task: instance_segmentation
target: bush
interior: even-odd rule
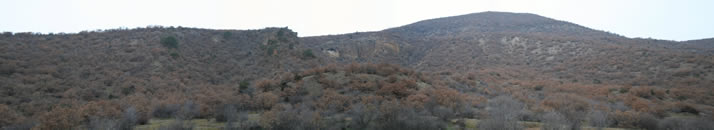
[[[177,39],[173,36],[167,36],[169,37],[164,37],[160,39],[161,44],[166,47],[169,48],[175,49],[178,48],[178,44],[179,44]]]
[[[162,118],[170,118],[177,113],[180,109],[180,105],[178,104],[167,104],[165,105],[160,105],[156,107],[152,113],[153,117]]]
[[[594,110],[596,111],[591,111],[588,115],[589,121],[591,126],[601,129],[604,127],[608,127],[612,122],[608,119],[608,113],[598,110]]]
[[[225,31],[223,34],[223,38],[226,39],[227,39],[231,38],[233,34],[231,34],[233,33],[229,31]]]
[[[249,90],[251,89],[250,87],[250,82],[246,80],[243,80],[239,82],[239,89],[240,93],[251,93],[253,92]]]
[[[114,130],[119,128],[116,121],[111,119],[98,117],[90,117],[89,122],[88,126],[87,124],[87,129],[90,130]],[[127,129],[121,129],[124,130],[129,130]]]
[[[181,107],[176,116],[177,119],[190,120],[194,118],[195,116],[199,115],[199,108],[198,104],[194,103],[195,102],[188,100],[190,101],[186,101]]]
[[[311,58],[315,58],[316,56],[314,55],[312,50],[310,49],[306,49],[308,50],[304,50],[303,53],[303,57],[306,59]]]
[[[176,52],[172,52],[171,51],[170,56],[175,59],[180,57],[180,55]]]
[[[254,103],[253,101],[255,107],[261,109],[269,109],[279,102],[280,98],[278,95],[274,94],[271,92],[261,92],[254,97]]]
[[[377,111],[375,107],[366,107],[368,106],[361,104],[363,103],[359,103],[352,105],[350,110],[346,113],[352,118],[352,123],[350,123],[355,125],[351,128],[361,129],[365,129],[369,127],[378,117],[380,114],[378,110]]]
[[[542,129],[547,130],[563,130],[568,129],[568,121],[562,114],[555,112],[548,112],[541,117],[541,121],[543,124]]]
[[[226,124],[236,121],[237,117],[237,108],[233,105],[226,104],[228,105],[224,105],[222,110],[223,110],[221,114],[218,114],[215,118],[217,122],[229,122]]]
[[[6,105],[4,104],[0,104],[0,128],[4,126],[7,126],[19,123],[23,118],[20,113],[17,112]]]
[[[643,129],[650,130],[655,130],[658,128],[659,120],[654,116],[650,114],[640,114],[638,118],[638,121],[636,122],[636,126]]]
[[[81,124],[82,118],[78,112],[79,111],[75,108],[56,107],[50,111],[43,114],[37,119],[39,119],[41,123],[39,127],[39,129],[72,129],[76,126],[78,126]]]
[[[584,119],[590,107],[590,105],[586,99],[580,96],[573,94],[556,94],[549,96],[544,99],[541,104],[547,108],[549,108],[563,115],[568,121],[569,128],[580,128]]]
[[[136,109],[133,107],[129,107],[124,111],[123,116],[120,123],[118,127],[123,130],[131,130],[138,122],[139,118],[137,114],[138,113]]]
[[[487,104],[489,108],[488,109],[491,118],[483,121],[477,125],[479,129],[503,129],[510,130],[523,129],[523,126],[518,123],[517,117],[519,117],[519,112],[524,108],[524,104],[514,99],[509,96],[498,96],[493,99],[489,100]]]

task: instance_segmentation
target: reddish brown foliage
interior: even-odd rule
[[[24,117],[19,113],[14,110],[8,106],[4,104],[0,104],[0,127],[7,126],[15,124],[20,123],[24,120]]]
[[[77,112],[78,112],[82,113],[80,114],[84,121],[89,121],[90,117],[109,118],[119,118],[121,115],[122,110],[119,103],[112,101],[102,100],[104,101],[93,101],[88,103],[81,106]]]
[[[265,109],[269,109],[279,102],[280,98],[279,96],[271,92],[261,92],[263,93],[258,93],[254,98],[254,106],[258,108]]]
[[[37,119],[41,122],[37,128],[42,129],[72,129],[76,126],[77,126],[82,122],[82,118],[79,109],[75,108],[61,107],[55,107],[54,109],[39,116]]]
[[[255,83],[254,83],[257,90],[261,91],[262,92],[272,91],[274,89],[278,87],[277,84],[278,83],[274,81],[269,79],[262,79],[264,80],[260,80]]]
[[[338,93],[331,89],[328,89],[323,91],[322,97],[318,99],[316,106],[316,108],[318,108],[322,110],[336,110],[340,112],[345,111],[350,106],[351,102],[351,98],[347,96]]]
[[[436,88],[431,91],[431,96],[434,101],[438,104],[451,108],[453,108],[459,105],[463,105],[465,96],[460,93],[457,91],[449,88],[441,87],[434,87]]]
[[[389,81],[385,82],[380,82],[381,88],[380,88],[375,92],[378,94],[385,96],[395,96],[398,98],[403,98],[413,93],[415,88],[416,88],[416,84],[414,80],[398,80],[398,81],[391,83]]]

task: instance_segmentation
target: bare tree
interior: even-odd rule
[[[377,111],[375,107],[367,107],[362,104],[359,103],[352,105],[351,109],[347,112],[352,119],[352,121],[354,128],[359,129],[363,129],[368,128],[371,124],[371,122],[375,121],[378,117],[380,115],[379,111]]]
[[[487,109],[491,118],[483,121],[478,125],[479,129],[487,129],[510,130],[516,130],[523,129],[522,125],[518,124],[518,118],[521,110],[524,109],[524,105],[520,102],[511,98],[510,96],[498,96],[488,101],[488,105]]]
[[[591,126],[592,126],[598,129],[598,130],[602,130],[604,127],[608,127],[608,126],[613,123],[608,119],[608,115],[606,112],[599,110],[595,110],[588,113],[588,118]]]
[[[89,124],[87,125],[87,129],[92,130],[119,130],[119,127],[117,126],[117,122],[114,120],[106,118],[94,117],[90,117]]]
[[[561,114],[560,113],[551,111],[545,114],[541,117],[541,121],[543,124],[542,129],[545,130],[567,130],[569,125],[568,120]]]
[[[226,121],[224,128],[226,130],[231,130],[236,129],[234,125],[237,119],[237,109],[233,106],[235,105],[225,105],[223,109],[223,112],[219,117],[223,116],[223,121]],[[218,118],[216,119],[218,122]]]
[[[137,111],[134,107],[129,107],[124,111],[123,116],[119,125],[119,128],[123,130],[132,130],[133,128],[136,124],[138,120]]]

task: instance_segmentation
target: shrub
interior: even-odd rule
[[[233,33],[229,31],[225,31],[223,34],[223,38],[226,39],[227,39],[231,38],[233,34],[231,34]]]
[[[147,97],[143,94],[139,93],[135,93],[135,94],[125,97],[125,104],[129,105],[131,108],[135,108],[136,110],[137,122],[139,124],[147,124],[150,118],[152,113],[151,112],[152,106],[150,102]]]
[[[254,100],[255,105],[253,105],[257,108],[264,109],[269,109],[278,103],[280,97],[278,95],[274,94],[271,92],[261,92],[254,97],[255,101]]]
[[[636,123],[636,126],[643,129],[650,130],[656,130],[658,127],[659,120],[654,116],[650,114],[644,113],[645,114],[640,114]]]
[[[663,130],[676,130],[681,129],[685,127],[686,123],[684,120],[678,118],[672,117],[668,117],[664,119],[663,119],[659,125],[658,124],[658,128],[662,129]]]
[[[152,113],[153,116],[159,118],[170,118],[174,115],[179,111],[181,106],[178,104],[163,104],[165,105],[160,105],[155,108]]]
[[[179,44],[177,39],[173,36],[167,36],[169,37],[164,37],[160,39],[161,44],[166,47],[169,48],[174,49],[178,48],[178,44]]]
[[[265,80],[260,80],[255,83],[255,88],[261,92],[266,92],[271,91],[276,88],[277,88],[277,83],[275,81],[268,79],[263,79]]]
[[[360,129],[365,129],[369,127],[378,117],[381,113],[375,109],[377,107],[364,105],[362,103],[358,103],[353,105],[352,105],[350,110],[347,113],[352,119],[353,128]],[[368,105],[372,105],[374,104],[370,104]]]
[[[112,130],[119,129],[117,121],[108,118],[94,117],[90,117],[89,122],[87,126],[88,130]],[[121,130],[125,130],[127,129],[123,129]]]
[[[131,130],[137,123],[139,119],[138,115],[136,114],[138,113],[136,109],[133,107],[129,107],[123,112],[123,116],[118,127],[123,130]]]
[[[519,116],[519,112],[524,108],[524,104],[514,99],[509,96],[498,96],[493,99],[489,100],[487,104],[489,108],[487,109],[489,112],[491,118],[485,120],[478,124],[478,129],[506,129],[508,130],[523,129],[523,126],[518,123],[517,117]]]
[[[317,57],[314,55],[312,50],[310,49],[306,49],[308,50],[304,50],[303,53],[303,57],[307,59],[308,58],[313,58]]]
[[[538,85],[536,86],[535,86],[534,90],[536,91],[540,91],[545,87],[542,85]]]
[[[586,99],[577,95],[571,94],[557,94],[546,97],[542,102],[542,105],[563,115],[568,121],[569,128],[580,128],[582,124],[581,120],[582,121],[586,115],[590,107],[590,106]]]
[[[227,122],[227,124],[232,122],[236,121],[237,117],[237,108],[233,105],[227,104],[225,105],[224,105],[222,110],[224,110],[219,114],[215,117],[215,118],[217,122]]]
[[[180,55],[176,52],[172,52],[171,51],[170,56],[175,59],[180,57]]]
[[[598,110],[594,110],[596,111],[592,111],[588,114],[588,118],[591,126],[601,129],[604,127],[608,127],[612,122],[608,119],[608,113]]]
[[[239,89],[240,93],[252,93],[252,91],[248,90],[251,88],[249,88],[250,86],[250,82],[246,80],[243,80],[239,82]]]
[[[178,119],[185,120],[190,120],[194,118],[195,116],[199,115],[199,108],[198,104],[194,103],[195,102],[188,100],[190,101],[186,101],[183,105],[182,103],[181,109],[177,112],[175,117]]]
[[[548,112],[541,117],[541,121],[543,124],[542,129],[547,130],[563,130],[568,129],[568,121],[562,114],[555,112]]]
[[[41,123],[39,127],[37,128],[42,129],[72,129],[76,126],[80,125],[82,120],[81,115],[77,114],[78,110],[76,108],[56,107],[50,111],[43,114],[37,119],[39,119]]]
[[[82,112],[80,114],[84,120],[84,121],[88,121],[90,116],[91,117],[96,116],[96,117],[101,118],[113,119],[118,118],[121,116],[121,108],[119,104],[118,103],[105,100],[100,100],[102,101],[93,101],[86,104],[81,107],[78,112]]]
[[[4,104],[0,104],[0,128],[4,127],[2,126],[6,126],[13,125],[19,123],[19,121],[23,120],[23,119],[22,115]]]

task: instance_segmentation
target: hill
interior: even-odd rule
[[[694,53],[680,47],[682,43],[650,39],[632,39],[605,32],[594,30],[571,23],[555,20],[532,14],[493,12],[484,12],[422,21],[407,25],[376,32],[369,32],[330,36],[322,36],[301,38],[303,45],[314,50],[320,50],[325,53],[318,55],[339,63],[362,62],[391,63],[403,65],[426,71],[440,71],[467,72],[473,70],[508,67],[523,70],[531,70],[565,82],[579,81],[588,82],[596,81],[610,83],[628,85],[681,86],[681,85],[712,86],[712,72],[710,54],[704,53]],[[691,81],[697,83],[681,83]]]
[[[296,37],[298,33],[286,28],[268,28],[256,30],[218,30],[176,27],[152,27],[133,29],[117,29],[66,34],[6,33],[0,36],[0,114],[0,128],[9,129],[130,129],[134,128],[163,129],[206,128],[247,129],[498,129],[609,127],[653,129],[711,129],[714,110],[714,60],[707,39],[681,42],[651,39],[629,38],[533,14],[498,12],[484,12],[427,20],[380,31],[309,37]],[[220,125],[197,125],[195,119]]]

